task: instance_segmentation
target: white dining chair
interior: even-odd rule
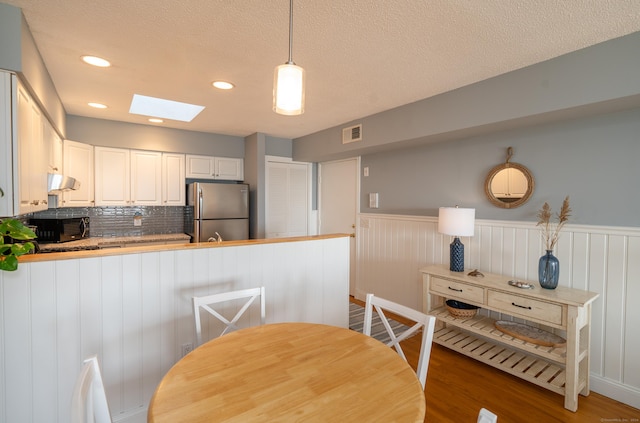
[[[425,386],[428,367],[435,326],[436,318],[405,306],[376,296],[370,292],[366,296],[366,300],[363,331],[365,335],[371,336],[371,330],[374,308],[391,339],[386,345],[394,347],[400,356],[406,361],[405,355],[401,347],[400,342],[416,334],[421,330],[422,336],[419,360],[416,371],[419,380],[424,389]],[[384,313],[385,310],[415,322],[415,324],[406,330],[396,334],[389,323],[389,319]]]
[[[200,315],[200,309],[203,309],[224,323],[225,327],[220,336],[238,328],[237,324],[240,318],[254,301],[258,296],[260,303],[260,324],[264,324],[266,316],[265,297],[265,287],[245,289],[199,297],[193,297],[193,309],[195,322],[196,340],[198,346],[202,344],[202,327]],[[223,315],[211,306],[239,299],[247,299],[232,319],[228,319]]]
[[[71,423],[112,423],[105,390],[97,358],[95,355],[84,360],[80,374],[77,379],[72,396],[71,413]]]
[[[481,408],[481,409],[478,416],[477,423],[497,423],[498,418],[497,415],[488,410],[484,408]]]

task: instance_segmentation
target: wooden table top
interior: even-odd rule
[[[160,383],[150,403],[148,414],[148,423],[209,422],[272,422],[289,421],[424,422],[425,400],[423,389],[412,368],[392,349],[372,338],[351,330],[327,325],[303,323],[280,323],[263,325],[236,331],[208,342],[197,348],[174,365]]]

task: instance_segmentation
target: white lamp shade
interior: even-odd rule
[[[276,67],[274,77],[273,109],[276,113],[286,115],[298,115],[304,113],[305,93],[305,73],[303,68],[291,63],[286,63]]]
[[[474,234],[475,208],[444,207],[439,208],[438,227],[438,232],[444,234],[454,236],[473,236]]]

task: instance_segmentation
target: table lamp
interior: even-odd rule
[[[464,246],[458,237],[463,236],[474,236],[474,230],[475,208],[461,208],[457,207],[443,207],[439,208],[438,226],[438,232],[447,235],[454,236],[454,240],[450,245],[450,270],[457,272],[464,272]]]

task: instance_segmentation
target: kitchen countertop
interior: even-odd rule
[[[102,239],[101,249],[64,252],[54,252],[43,254],[28,254],[19,257],[19,262],[24,263],[99,257],[160,251],[227,247],[264,244],[307,241],[345,237],[349,237],[349,234],[342,233],[284,238],[255,239],[235,241],[190,243],[189,236],[184,234],[162,235],[151,235],[143,237],[129,237],[89,238],[85,240],[70,242],[97,242]],[[185,241],[184,244],[146,245],[135,245],[148,242],[175,241],[177,236],[182,236]],[[126,248],[109,248],[109,246],[117,246],[122,244],[121,238],[134,240],[127,244]],[[165,237],[175,237],[169,240]]]
[[[134,236],[95,237],[84,238],[80,240],[61,243],[49,243],[39,244],[40,251],[45,252],[48,250],[54,250],[61,247],[77,247],[96,246],[99,248],[105,248],[121,246],[134,246],[137,244],[162,242],[183,241],[186,243],[190,243],[190,236],[181,232],[180,234],[161,234]]]

